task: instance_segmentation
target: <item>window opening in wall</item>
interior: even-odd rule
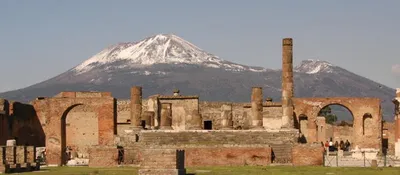
[[[142,128],[145,128],[146,124],[146,120],[141,120],[141,124]]]
[[[366,135],[366,128],[369,128],[369,130],[372,123],[372,118],[371,114],[367,113],[365,113],[363,117],[363,128],[362,126],[363,135]]]
[[[212,121],[204,121],[204,129],[207,130],[212,130]]]

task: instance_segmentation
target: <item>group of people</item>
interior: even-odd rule
[[[349,151],[350,149],[350,145],[351,145],[349,141],[347,140],[344,142],[342,139],[340,142],[336,141],[334,143],[331,137],[330,141],[326,141],[325,144],[322,142],[321,143],[323,147],[324,145],[325,150],[329,150],[331,152],[341,150],[345,151]]]

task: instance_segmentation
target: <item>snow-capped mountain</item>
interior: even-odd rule
[[[314,74],[323,72],[326,73],[333,73],[334,68],[337,67],[328,62],[319,60],[307,59],[309,60],[303,60],[299,65],[294,68],[294,71],[299,72],[310,74]]]
[[[115,98],[129,99],[131,86],[143,86],[143,97],[156,94],[172,94],[172,90],[177,88],[185,95],[199,95],[201,100],[246,102],[250,101],[251,91],[252,86],[263,86],[265,97],[271,97],[276,101],[280,101],[281,95],[281,70],[275,70],[238,64],[220,58],[199,48],[193,44],[175,35],[169,34],[159,34],[137,42],[116,44],[105,49],[73,68],[53,78],[19,90],[0,93],[0,97],[3,98],[25,102],[32,100],[39,96],[53,96],[61,91],[110,91]],[[306,60],[294,67],[295,97],[325,97],[334,96],[377,97],[381,98],[386,120],[392,120],[393,106],[391,100],[394,96],[395,90],[324,61],[316,60]]]
[[[194,64],[214,68],[222,68],[233,71],[248,71],[261,72],[266,70],[259,67],[251,67],[238,64],[223,60],[201,49],[189,42],[173,34],[159,34],[135,43],[121,43],[107,48],[92,57],[76,67],[73,70],[78,74],[84,73],[103,65],[112,65],[116,68],[134,68],[150,66],[156,64]],[[124,64],[115,64],[119,62]]]

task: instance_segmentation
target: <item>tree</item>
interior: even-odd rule
[[[319,116],[324,116],[326,120],[326,123],[330,124],[334,124],[337,120],[337,116],[334,114],[332,114],[332,111],[330,107],[329,106],[325,106],[327,107],[322,108],[318,115]]]

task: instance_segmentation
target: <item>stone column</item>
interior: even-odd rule
[[[141,122],[142,104],[142,87],[136,86],[131,88],[131,126],[134,128],[140,128],[141,126]]]
[[[397,88],[396,93],[396,97],[393,101],[395,105],[395,156],[400,157],[400,88]]]
[[[293,128],[294,123],[293,122],[293,107],[292,98],[294,93],[293,72],[293,50],[292,52],[293,43],[292,38],[284,38],[283,40],[282,65],[282,118],[282,128]]]
[[[326,138],[326,118],[323,116],[318,116],[317,119],[317,129],[318,127],[317,136],[317,141],[318,143],[322,141],[324,144],[327,139]]]
[[[233,119],[232,112],[232,104],[223,104],[221,108],[221,119],[222,117],[221,124],[221,129],[226,130],[232,130],[233,128],[233,124],[232,117]]]
[[[171,124],[172,126],[172,104],[170,103],[162,103],[161,106],[161,114],[160,129],[163,130],[170,130],[172,129]]]
[[[263,100],[262,87],[254,87],[252,88],[251,103],[252,118],[251,125],[250,129],[263,129],[262,124],[262,113],[263,109],[262,102]]]

